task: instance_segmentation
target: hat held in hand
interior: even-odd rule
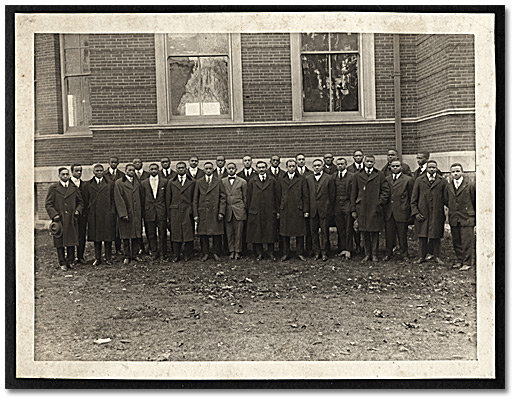
[[[58,238],[62,237],[63,233],[63,229],[62,224],[60,221],[52,221],[49,226],[49,230],[52,236],[56,237],[54,238]]]

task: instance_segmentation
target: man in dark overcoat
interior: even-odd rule
[[[116,181],[124,177],[124,172],[118,169],[119,162],[119,158],[117,156],[113,156],[109,158],[109,167],[105,170],[104,175],[107,179],[111,181],[115,184]],[[116,229],[115,248],[116,253],[121,254],[121,239],[119,235],[118,226],[118,218],[116,212],[113,217],[113,225]]]
[[[248,184],[258,173],[252,166],[253,161],[251,155],[244,155],[242,159],[243,169],[237,173],[237,177],[244,179]],[[242,252],[241,250],[242,255],[247,255],[248,251],[248,247],[246,238],[247,232],[247,220],[244,222],[242,234]]]
[[[186,174],[186,165],[183,161],[176,164],[177,176],[168,181],[166,191],[166,204],[170,230],[170,239],[172,243],[172,260],[175,262],[179,261],[182,244],[184,244],[184,260],[187,261],[192,258],[193,254],[194,236],[194,227],[193,200],[196,181]]]
[[[271,176],[276,180],[278,181],[285,173],[285,171],[280,168],[280,164],[281,162],[280,156],[276,155],[273,155],[270,160],[270,166],[267,171],[267,174]]]
[[[156,162],[149,165],[149,176],[141,182],[141,197],[144,223],[150,251],[154,260],[161,259],[165,260],[167,255],[167,233],[166,229],[167,221],[166,191],[168,180],[159,176],[159,166]]]
[[[386,177],[390,190],[389,202],[385,206],[385,221],[386,253],[382,261],[387,261],[393,256],[393,248],[396,242],[396,234],[399,241],[401,256],[407,259],[409,258],[407,237],[408,225],[411,215],[411,210],[410,203],[412,195],[414,181],[411,176],[405,175],[402,171],[401,161],[395,160],[390,163],[392,173]]]
[[[366,262],[370,260],[377,262],[377,250],[379,239],[379,232],[384,230],[384,206],[387,202],[389,195],[389,186],[382,172],[374,168],[375,158],[372,154],[365,156],[364,169],[354,175],[351,200],[355,202],[352,206],[352,214],[353,218],[358,220],[359,230],[363,239],[365,256],[361,262]]]
[[[140,182],[144,181],[144,180],[150,176],[150,173],[143,168],[143,163],[141,158],[134,158],[132,162],[136,168],[134,177]]]
[[[70,180],[70,170],[64,167],[58,168],[59,181],[53,184],[49,187],[45,202],[46,211],[53,222],[59,222],[63,231],[54,236],[54,245],[57,250],[59,265],[62,270],[67,270],[67,268],[71,268],[74,262],[74,247],[78,245],[78,217],[82,213],[84,206],[80,190]],[[65,257],[65,247],[67,255]]]
[[[78,245],[76,248],[76,262],[80,264],[86,264],[84,259],[84,255],[86,243],[86,238],[88,211],[88,205],[87,192],[88,182],[82,180],[82,166],[78,164],[73,164],[70,169],[71,173],[71,177],[70,178],[71,182],[79,188],[83,200],[84,206],[83,212],[79,215],[78,220]]]
[[[115,239],[116,231],[112,218],[116,211],[114,200],[114,183],[103,175],[103,167],[100,163],[93,166],[94,177],[89,181],[88,190],[88,241],[94,242],[95,258],[93,265],[97,266],[102,264],[102,243],[104,243],[105,255],[105,261],[108,265],[112,265],[112,243]]]
[[[209,257],[210,252],[209,239],[211,236],[213,245],[213,256],[216,261],[220,261],[220,256],[222,253],[222,237],[224,233],[224,217],[226,210],[226,195],[221,181],[214,170],[212,162],[206,162],[204,166],[205,176],[196,182],[193,200],[193,212],[195,223],[197,223],[197,232],[200,237],[201,248],[203,255],[201,260],[206,261]]]
[[[353,155],[353,163],[347,167],[347,171],[354,174],[363,170],[364,168],[364,152],[360,149],[355,149]],[[351,220],[351,230],[353,237],[353,250],[352,252],[357,254],[361,252],[361,239],[359,230],[354,228],[355,220]],[[354,202],[352,200],[352,205]]]
[[[306,232],[305,219],[309,217],[309,196],[308,185],[305,178],[296,174],[296,160],[290,159],[286,161],[287,172],[283,174],[278,181],[278,185],[280,198],[280,230],[279,230],[282,247],[282,262],[288,259],[290,251],[290,237],[296,237],[296,254],[300,260],[305,261],[304,252],[304,237]]]
[[[334,158],[332,153],[325,153],[323,159],[324,163],[324,167],[323,169],[324,173],[328,174],[334,177],[338,170],[338,169],[337,165],[333,162]]]
[[[247,210],[248,215],[247,226],[247,242],[252,243],[255,253],[257,261],[263,259],[263,244],[267,244],[269,258],[274,261],[276,260],[274,253],[274,244],[277,239],[277,217],[279,209],[279,196],[277,191],[276,180],[266,174],[267,168],[267,163],[263,161],[258,161],[256,167],[258,174],[248,183]]]
[[[444,210],[446,181],[437,171],[437,162],[430,159],[427,163],[426,174],[418,177],[414,184],[411,202],[411,213],[415,218],[415,229],[416,235],[419,239],[419,251],[418,258],[415,263],[420,264],[426,260],[426,255],[428,251],[432,254],[436,262],[440,264],[444,264],[440,257],[440,240],[444,234],[445,215]]]
[[[446,186],[445,193],[445,202],[449,209],[448,218],[451,231],[453,246],[458,262],[453,266],[462,270],[470,270],[475,261],[474,250],[475,237],[474,234],[474,228],[476,224],[476,191],[475,184],[463,176],[463,166],[459,163],[453,163],[450,168],[452,182]]]
[[[334,213],[335,191],[335,183],[333,178],[329,175],[323,172],[323,161],[317,158],[313,163],[314,174],[306,177],[309,190],[309,213],[313,252],[315,261],[320,258],[320,250],[323,262],[327,260],[330,247],[329,228],[330,218]]]
[[[296,172],[298,176],[302,176],[305,177],[309,175],[312,175],[312,171],[306,166],[306,159],[304,154],[300,153],[301,154],[297,154],[295,158],[297,163],[297,168]],[[304,248],[306,254],[312,254],[312,239],[310,223],[310,218],[305,218],[306,227],[306,231]]]
[[[204,171],[200,168],[198,166],[199,162],[199,158],[196,156],[192,156],[189,160],[189,166],[186,174],[194,180],[198,180],[204,176]]]
[[[339,256],[344,256],[347,260],[351,258],[353,239],[353,230],[352,223],[353,219],[351,213],[351,196],[352,190],[353,174],[347,171],[347,163],[345,158],[338,158],[337,163],[338,171],[334,176],[336,195],[334,207],[335,211],[335,221],[337,229],[338,239],[338,246]]]
[[[176,173],[171,167],[171,161],[169,157],[164,157],[160,159],[161,168],[160,166],[159,176],[168,180],[174,177],[175,177]]]
[[[401,165],[401,169],[402,173],[406,175],[411,177],[413,174],[409,165],[403,162],[402,161],[399,156],[397,151],[393,149],[389,149],[387,153],[387,162],[383,168],[381,170],[385,176],[386,177],[387,177],[391,174],[392,174],[390,165],[393,161],[398,160],[400,161]]]
[[[135,172],[135,168],[133,164],[126,164],[125,176],[115,182],[114,199],[118,216],[118,227],[120,236],[123,242],[124,258],[124,264],[128,265],[131,260],[143,261],[137,254],[139,250],[139,239],[142,238],[142,232],[141,191],[139,182],[134,178]]]

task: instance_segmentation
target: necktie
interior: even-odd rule
[[[179,176],[179,180],[181,184],[182,187],[184,183],[184,176]]]
[[[395,173],[393,176],[393,181],[395,182],[397,178],[397,176]]]
[[[206,176],[206,181],[208,185],[210,182],[210,177],[208,176]]]
[[[265,179],[265,176],[263,175],[261,175],[260,178],[263,183]]]
[[[68,188],[68,183],[65,183],[64,186],[66,188]]]

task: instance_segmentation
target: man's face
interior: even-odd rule
[[[191,168],[196,168],[198,165],[199,162],[198,159],[199,158],[193,157],[191,159],[190,157],[189,163]]]
[[[82,175],[82,167],[80,166],[75,166],[73,170],[72,174],[75,178],[80,179]]]
[[[393,174],[397,174],[401,172],[402,168],[400,161],[394,161],[390,163],[390,167],[391,171]]]
[[[176,169],[179,175],[183,175],[185,174],[187,169],[186,164],[182,163],[178,163],[176,166]]]
[[[169,159],[165,158],[166,159],[161,159],[161,165],[163,169],[169,169],[171,165],[171,163]]]
[[[114,170],[118,167],[119,163],[118,159],[116,158],[111,158],[109,162],[110,167]]]
[[[280,157],[278,156],[272,156],[270,162],[272,167],[277,168],[279,167],[280,163]]]
[[[256,167],[259,174],[265,174],[265,173],[267,169],[267,165],[264,163],[260,163],[259,165],[258,163]]]
[[[137,158],[133,160],[133,163],[136,169],[136,170],[140,170],[142,168],[143,164],[141,159],[139,158]]]
[[[227,167],[228,174],[232,176],[235,175],[237,170],[236,165],[232,164],[229,164]]]
[[[96,178],[102,178],[103,176],[103,171],[104,171],[102,167],[95,167],[94,170],[94,174]]]
[[[130,166],[126,168],[126,175],[129,177],[134,177],[135,173],[135,167],[131,166]]]
[[[218,156],[217,155],[216,162],[218,168],[223,168],[225,165],[226,161],[224,157],[222,156]]]
[[[396,159],[397,159],[397,152],[394,150],[389,150],[387,153],[387,159],[388,163],[390,163]]]
[[[158,175],[159,169],[159,167],[155,164],[149,167],[149,169],[150,175],[154,177]]]
[[[211,164],[205,164],[204,167],[204,171],[207,176],[208,176],[212,175],[213,171],[213,165]]]
[[[61,181],[65,182],[69,181],[70,177],[70,173],[68,169],[64,169],[66,170],[62,170],[59,174],[59,177]]]
[[[316,161],[312,163],[314,164],[313,165],[314,173],[316,173],[317,174],[322,172],[323,168],[323,163],[320,161]]]
[[[289,163],[288,161],[287,168],[288,172],[291,174],[295,173],[296,169],[296,163],[294,161],[290,161]]]
[[[437,164],[431,162],[427,164],[427,172],[431,175],[435,174],[437,170]]]
[[[422,153],[418,153],[416,157],[416,158],[418,165],[419,166],[420,166],[424,165],[427,161],[427,157]]]
[[[339,171],[342,171],[346,169],[346,161],[342,159],[341,159],[337,161],[337,166]]]
[[[244,168],[249,169],[252,165],[252,158],[249,156],[244,156],[243,158],[243,162]]]
[[[462,167],[458,166],[455,166],[451,168],[451,172],[452,178],[456,180],[460,179],[463,174]]]
[[[371,157],[367,157],[365,160],[365,166],[370,169],[374,166],[375,162],[375,159]]]
[[[305,159],[304,155],[299,155],[296,157],[297,165],[300,167],[304,167],[305,165]]]
[[[327,166],[330,166],[333,162],[334,158],[332,154],[330,153],[328,153],[324,155],[324,161]]]
[[[361,164],[363,161],[364,156],[362,152],[358,151],[354,153],[353,157],[354,161],[358,164]]]

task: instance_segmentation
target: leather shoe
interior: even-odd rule
[[[130,259],[126,258],[125,258],[123,262],[124,265],[129,265],[130,263]]]
[[[111,259],[106,259],[105,262],[107,265],[113,265],[113,263]]]
[[[377,257],[375,256],[373,256],[372,261],[373,262],[378,262],[379,261]]]
[[[190,257],[188,256],[184,256],[184,262],[188,262],[190,259]]]
[[[444,265],[445,264],[443,260],[438,257],[435,257],[434,260],[437,264],[442,265]]]
[[[339,257],[344,256],[346,256],[347,255],[347,251],[346,250],[342,250],[338,255]]]
[[[283,255],[281,258],[281,261],[287,261],[288,260],[288,256],[287,255]]]
[[[369,261],[369,257],[367,256],[366,256],[360,261],[364,263],[364,262],[368,262]]]
[[[322,255],[322,260],[325,261],[329,260],[328,259],[327,255],[325,254]]]
[[[95,259],[92,265],[94,266],[98,266],[101,265],[101,261],[97,259]]]
[[[462,267],[462,264],[458,263],[456,263],[452,265],[452,268],[457,269]]]
[[[203,262],[207,261],[209,257],[208,254],[204,254],[201,259],[202,263]]]
[[[230,260],[235,258],[235,253],[233,252],[231,252],[229,256],[229,258]]]
[[[133,258],[135,261],[139,262],[143,262],[143,259],[141,257],[137,256]]]
[[[426,260],[423,258],[419,258],[414,261],[412,262],[415,264],[420,264],[425,262]]]
[[[350,251],[346,251],[345,257],[347,261],[348,260],[351,259],[351,253]]]
[[[273,261],[276,261],[276,257],[272,254],[269,254],[269,258]]]
[[[302,261],[306,261],[306,258],[302,255],[298,255],[298,258]]]
[[[314,256],[314,260],[319,260],[320,256],[319,254],[315,254]]]
[[[472,269],[473,268],[469,265],[464,265],[460,267],[460,271],[467,271]]]
[[[68,269],[69,268],[65,265],[60,265],[60,269],[63,271],[67,271]]]
[[[86,264],[86,262],[82,257],[81,259],[77,259],[76,262],[76,263],[84,265]]]
[[[239,259],[241,258],[240,253],[236,252],[235,253],[234,259],[238,260]]]
[[[221,260],[219,256],[217,254],[213,254],[213,259],[214,257],[215,261],[220,261]]]
[[[259,255],[256,257],[256,261],[259,261],[263,259],[263,256],[261,255]]]
[[[426,262],[427,261],[431,260],[435,257],[431,254],[427,254],[425,258]]]
[[[384,262],[388,261],[392,258],[389,256],[384,256],[382,260]]]
[[[172,262],[174,262],[174,263],[179,261],[179,257],[177,256],[176,256],[172,258]]]

